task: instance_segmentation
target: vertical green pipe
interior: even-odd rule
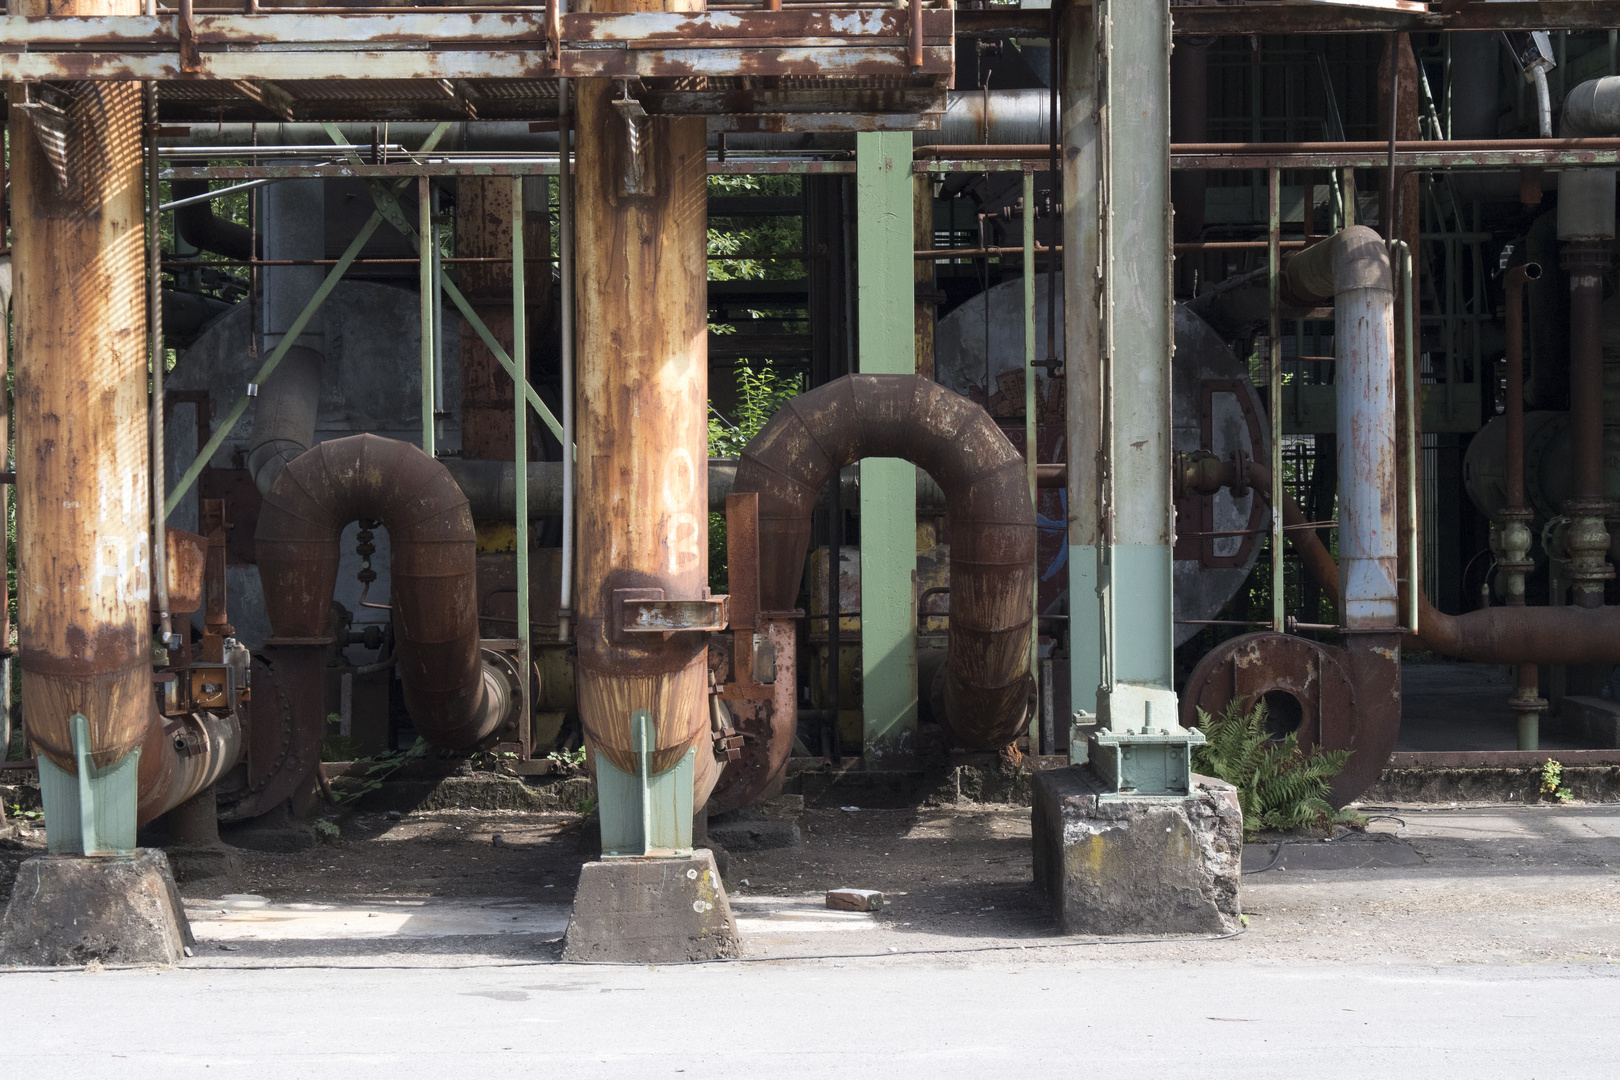
[[[1036,351],[1035,329],[1035,247],[1034,232],[1035,218],[1034,171],[1026,164],[1023,174],[1022,206],[1024,318],[1024,393],[1026,474],[1032,505],[1037,504],[1037,446],[1035,361]],[[1039,673],[1039,581],[1038,575],[1032,590],[1033,632],[1030,637],[1031,673]],[[1029,737],[1031,753],[1040,753],[1039,740],[1040,721],[1038,708],[1030,717]]]
[[[1272,491],[1271,498],[1272,622],[1274,631],[1280,633],[1285,629],[1283,531],[1282,502],[1283,485],[1281,423],[1282,419],[1281,328],[1280,302],[1280,174],[1276,166],[1268,170],[1268,250],[1270,317],[1269,338],[1269,408],[1271,423],[1271,448]]]
[[[419,281],[422,450],[430,457],[436,457],[434,373],[434,302],[433,261],[434,237],[429,176],[418,177],[419,232]]]
[[[512,240],[514,401],[515,497],[517,628],[521,681],[520,733],[526,751],[529,737],[531,649],[529,562],[529,523],[526,451],[527,375],[527,314],[525,278],[523,177],[512,177]]]

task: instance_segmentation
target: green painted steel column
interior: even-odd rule
[[[1101,401],[1099,499],[1101,623],[1099,730],[1092,738],[1088,757],[1103,779],[1120,794],[1165,795],[1189,791],[1190,744],[1202,739],[1180,727],[1173,681],[1171,356],[1174,348],[1169,170],[1169,71],[1171,20],[1167,0],[1098,0],[1093,9],[1098,43],[1095,88],[1103,129],[1097,142],[1099,215],[1097,369]]]
[[[1100,540],[1097,489],[1100,425],[1099,310],[1095,296],[1099,259],[1099,169],[1096,76],[1096,35],[1090,7],[1070,5],[1061,15],[1060,38],[1065,54],[1060,116],[1064,213],[1062,217],[1066,429],[1069,617],[1069,664],[1073,722],[1078,725],[1093,721],[1101,682],[1102,608],[1098,591]],[[1070,740],[1071,762],[1085,762],[1088,748],[1083,737]]]
[[[419,304],[422,432],[422,450],[430,457],[436,457],[436,408],[434,377],[434,343],[436,332],[433,303],[438,292],[434,287],[433,228],[429,177],[421,175],[418,179],[419,235],[428,241],[418,245],[419,279]]]
[[[918,694],[915,625],[916,511],[914,466],[900,459],[867,459],[861,463],[861,604],[864,762],[867,768],[891,767],[915,751]],[[858,363],[861,373],[911,373],[915,372],[913,222],[910,132],[857,134]]]

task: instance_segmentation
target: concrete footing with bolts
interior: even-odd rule
[[[1087,766],[1036,772],[1032,816],[1034,874],[1037,890],[1047,898],[1063,933],[1117,935],[1233,932],[1240,926],[1239,882],[1243,841],[1242,818],[1235,789],[1220,781],[1194,775],[1191,795],[1180,797],[1126,797],[1110,794]]]

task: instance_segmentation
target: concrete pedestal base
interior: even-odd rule
[[[715,959],[738,955],[740,948],[735,921],[711,852],[702,848],[683,858],[623,858],[589,862],[583,865],[564,945],[564,960],[651,963]]]
[[[222,843],[209,845],[170,846],[164,849],[169,860],[176,880],[190,882],[209,880],[228,879],[240,872],[241,860],[232,848]]]
[[[1240,925],[1239,886],[1242,850],[1242,819],[1234,788],[1221,781],[1194,775],[1191,795],[1176,797],[1122,797],[1110,795],[1087,765],[1035,772],[1032,819],[1035,884],[1050,903],[1063,933],[1090,935],[1217,933],[1235,931]]]
[[[85,964],[93,960],[107,964],[176,964],[194,942],[165,854],[158,849],[137,849],[128,856],[38,856],[21,863],[0,933],[0,965],[60,966]]]

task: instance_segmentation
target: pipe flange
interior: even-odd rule
[[[1551,704],[1547,699],[1536,696],[1523,697],[1516,692],[1507,699],[1507,706],[1513,711],[1522,715],[1540,714],[1549,710]]]
[[[1611,257],[1608,242],[1601,240],[1569,240],[1561,244],[1560,265],[1561,269],[1574,273],[1602,274],[1610,265]]]
[[[1601,604],[1604,583],[1615,576],[1615,569],[1607,560],[1611,539],[1604,521],[1609,505],[1601,499],[1568,503],[1569,520],[1563,531],[1563,546],[1568,553],[1569,567],[1565,575],[1572,584],[1579,606],[1596,606]],[[1588,603],[1579,603],[1583,595],[1587,598]],[[1595,593],[1596,605],[1591,603]]]

